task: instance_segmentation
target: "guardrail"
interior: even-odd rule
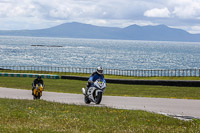
[[[57,75],[45,74],[39,74],[25,73],[1,73],[0,71],[0,78],[1,76],[4,77],[26,77],[35,78],[39,76],[39,75],[43,78],[53,79],[57,79],[61,78]]]
[[[107,84],[108,83],[123,84],[127,84],[131,85],[129,84],[138,85],[157,85],[168,86],[172,86],[189,87],[200,87],[200,81],[196,80],[142,80],[126,79],[106,79]],[[88,79],[88,77],[72,76],[67,75],[63,75],[59,78],[63,79],[67,79],[78,80],[87,81]]]
[[[200,69],[181,69],[163,70],[126,70],[114,69],[110,69],[104,68],[104,74],[111,75],[125,76],[144,77],[200,77]],[[49,72],[49,73],[53,72],[72,73],[87,73],[89,74],[97,70],[95,69],[97,68],[88,68],[70,67],[58,67],[40,66],[0,66],[0,71],[8,70],[21,71],[33,71],[31,72],[37,71],[41,73]]]

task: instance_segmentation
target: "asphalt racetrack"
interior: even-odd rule
[[[96,105],[92,103],[88,106],[105,106],[113,108],[123,109],[136,110],[143,110],[151,112],[153,112],[170,116],[178,118],[187,120],[191,119],[196,118],[200,119],[200,100],[179,99],[159,98],[155,98],[133,97],[111,96],[103,96],[102,101],[100,105]],[[64,103],[68,104],[85,105],[84,100],[84,96],[80,94],[63,93],[49,92],[43,91],[43,95],[41,99],[48,101]],[[34,98],[31,94],[31,90],[25,90],[0,87],[0,98],[21,99],[27,99],[31,100]]]

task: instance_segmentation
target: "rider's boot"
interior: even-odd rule
[[[87,96],[88,87],[86,87],[85,94]]]
[[[90,86],[90,85],[89,81],[86,86],[85,95],[87,96],[89,94],[87,93]]]

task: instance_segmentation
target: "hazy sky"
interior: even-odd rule
[[[128,26],[132,24],[142,25],[153,25],[164,24],[170,27],[174,27],[179,28],[186,30],[191,33],[200,33],[200,0],[0,0],[0,30],[27,29],[38,29],[51,27],[62,23],[69,22],[78,22],[96,25],[101,26],[124,27]]]

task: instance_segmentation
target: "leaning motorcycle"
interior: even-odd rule
[[[82,91],[84,95],[84,102],[87,104],[91,104],[89,103],[93,102],[97,104],[101,104],[100,103],[102,99],[102,96],[106,87],[106,85],[105,81],[103,81],[100,79],[99,79],[95,81],[93,85],[87,89],[87,93],[85,89],[86,88],[82,88]]]
[[[33,95],[34,93],[33,98],[34,99],[40,99],[40,98],[42,95],[43,88],[42,84],[38,83],[40,84],[36,84],[36,86],[33,91]]]

